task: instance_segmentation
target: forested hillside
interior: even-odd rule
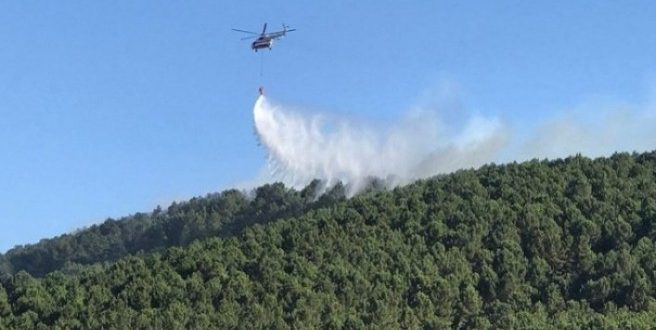
[[[337,194],[314,201],[310,196],[315,186],[298,193],[278,185],[261,187],[281,193],[263,197],[260,190],[252,200],[231,191],[171,206],[168,210],[107,223],[122,229],[102,230],[103,225],[7,253],[5,266],[35,271],[33,276],[24,271],[3,277],[0,292],[0,328],[247,328],[334,328],[338,329],[437,328],[567,328],[610,329],[649,328],[656,322],[656,152],[640,154],[621,154],[593,160],[579,156],[553,161],[532,161],[520,164],[490,165],[418,182],[388,191],[368,191],[347,200]],[[41,278],[36,277],[71,262],[81,264],[99,261],[105,263],[52,272]],[[33,269],[25,262],[42,254],[47,261]],[[65,249],[52,251],[66,245],[84,247],[84,254]],[[118,253],[104,238],[123,248]],[[120,257],[140,250],[149,253]]]
[[[230,190],[181,203],[173,203],[165,212],[159,208],[150,213],[140,213],[117,220],[109,219],[102,223],[72,234],[67,234],[51,239],[45,239],[36,244],[15,247],[0,257],[0,273],[9,274],[22,270],[39,277],[55,270],[70,272],[79,269],[80,265],[102,262],[114,261],[127,255],[148,253],[175,246],[184,246],[195,240],[216,236],[226,237],[239,233],[244,228],[257,223],[261,224],[278,219],[299,215],[313,208],[320,207],[345,198],[343,186],[337,185],[317,198],[318,191],[322,190],[321,182],[315,181],[301,191],[290,189],[279,183],[261,186],[254,191],[252,198],[236,190]]]

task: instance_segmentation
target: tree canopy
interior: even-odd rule
[[[579,156],[551,161],[534,160],[519,164],[487,165],[475,170],[464,170],[388,190],[371,189],[346,200],[341,186],[317,198],[318,181],[298,192],[278,184],[259,187],[251,197],[233,190],[172,205],[167,209],[106,222],[82,231],[12,250],[1,257],[5,274],[0,285],[0,328],[330,328],[341,329],[364,328],[564,328],[613,329],[646,328],[656,323],[656,152],[591,159]]]

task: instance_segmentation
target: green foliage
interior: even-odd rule
[[[343,185],[316,199],[318,181],[298,192],[277,184],[259,187],[250,199],[235,190],[196,199],[147,214],[105,223],[80,232],[14,250],[0,258],[1,267],[14,275],[2,277],[0,289],[0,328],[316,328],[347,329],[412,328],[643,329],[656,325],[656,152],[640,154],[622,154],[592,160],[579,156],[553,161],[532,161],[521,164],[495,165],[458,172],[386,191],[375,185],[348,200],[343,197]]]
[[[0,257],[0,274],[10,274],[22,270],[39,277],[56,270],[73,273],[79,270],[80,265],[112,261],[128,255],[149,253],[161,251],[168,247],[185,246],[194,241],[216,236],[226,237],[238,234],[245,228],[254,224],[262,224],[282,218],[299,215],[313,208],[345,199],[343,187],[336,187],[315,201],[320,182],[316,180],[301,192],[286,188],[282,184],[278,183],[257,188],[252,199],[237,190],[230,190],[200,198],[194,198],[184,203],[173,203],[165,212],[159,207],[149,214],[140,213],[118,220],[109,219],[104,222],[73,234],[67,234],[51,239],[45,239],[37,244],[15,247]]]

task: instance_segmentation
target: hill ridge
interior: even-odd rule
[[[656,151],[639,154],[619,153],[607,158],[588,159],[579,155],[559,160],[487,165],[475,170],[464,170],[385,191],[362,194],[282,217],[276,221],[251,224],[235,235],[197,240],[184,247],[171,247],[148,255],[123,257],[110,264],[82,267],[72,275],[56,271],[38,279],[23,271],[4,279],[0,291],[0,325],[15,328],[42,326],[69,328],[125,327],[254,328],[646,328],[656,321]],[[267,200],[259,209],[272,206]]]

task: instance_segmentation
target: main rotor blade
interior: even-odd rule
[[[231,29],[234,31],[246,33],[257,35],[260,33],[256,33],[254,32],[248,31],[237,29]]]
[[[267,23],[264,23],[263,29],[262,31],[262,35],[264,35],[266,31],[267,25]]]
[[[257,35],[253,36],[252,36],[240,38],[240,40],[243,40],[254,39],[258,37]]]
[[[286,32],[289,32],[296,31],[296,29],[290,29],[286,30]]]

